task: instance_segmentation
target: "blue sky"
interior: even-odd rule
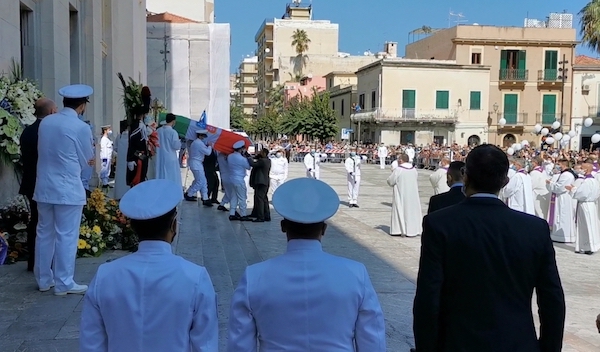
[[[449,12],[462,13],[467,24],[477,23],[483,25],[514,26],[522,26],[525,17],[543,20],[549,13],[566,11],[576,15],[575,28],[579,29],[579,19],[577,14],[589,0],[507,0],[503,1],[493,0],[422,0],[418,1],[396,0],[312,0],[314,19],[330,20],[340,25],[339,47],[341,51],[357,55],[369,50],[374,52],[382,50],[384,41],[398,41],[401,56],[408,39],[408,33],[412,30],[426,25],[433,28],[446,28],[449,24]],[[215,10],[216,22],[231,24],[231,73],[235,72],[242,57],[252,54],[256,48],[254,37],[265,18],[280,18],[285,11],[286,0],[215,0]],[[577,53],[596,57],[598,55],[580,46]],[[310,0],[303,0],[303,3],[310,3]]]

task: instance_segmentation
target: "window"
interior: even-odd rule
[[[545,81],[552,81],[557,80],[558,76],[558,51],[554,50],[548,50],[545,52],[544,73],[543,77]]]
[[[416,100],[416,91],[414,90],[403,90],[402,93],[402,113],[403,117],[412,118],[414,118],[415,114]]]
[[[335,110],[336,108],[335,107],[335,101],[332,101],[332,110],[336,111]]]
[[[71,70],[70,75],[70,82],[80,82],[80,72],[79,68],[80,60],[80,41],[79,24],[79,20],[78,11],[71,9],[69,13],[70,35],[70,66]]]
[[[481,64],[481,53],[472,53],[471,56],[471,64]]]
[[[506,79],[525,80],[527,79],[526,60],[526,51],[522,50],[501,50],[500,75],[500,79]]]
[[[28,78],[33,78],[34,74],[33,31],[33,12],[28,8],[21,4],[20,15],[20,29],[21,39],[20,37],[21,51],[20,53],[21,57],[21,74]]]
[[[507,124],[515,125],[518,121],[518,94],[505,94],[504,99],[503,116]]]
[[[545,125],[552,124],[557,118],[556,112],[557,100],[557,96],[552,94],[545,94],[542,98],[542,119],[541,123]]]
[[[362,109],[364,109],[365,105],[365,94],[360,94],[359,97],[359,107]]]
[[[480,110],[481,108],[481,92],[477,91],[471,91],[470,94],[470,109],[473,110]]]
[[[344,111],[345,103],[343,98],[341,101],[341,116],[344,116],[345,110]]]
[[[436,109],[449,109],[449,91],[436,91]]]
[[[371,98],[371,108],[373,109],[377,108],[376,99],[376,91],[372,91]]]

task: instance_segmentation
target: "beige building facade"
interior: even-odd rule
[[[434,143],[445,145],[456,143],[463,145],[485,143],[489,142],[487,133],[490,67],[481,65],[462,65],[450,60],[413,60],[397,58],[393,59],[383,59],[358,70],[356,91],[358,108],[353,109],[350,117],[354,132],[353,139],[363,143],[385,143],[389,145],[412,144],[419,146]]]
[[[258,90],[257,80],[258,68],[258,57],[257,56],[244,58],[240,64],[238,71],[238,88],[240,92],[240,103],[243,109],[243,113],[248,116],[256,116],[257,112],[258,102],[257,94]]]
[[[489,113],[488,130],[490,143],[505,146],[526,139],[536,145],[540,144],[541,136],[532,135],[533,127],[538,124],[548,127],[555,121],[561,122],[563,133],[571,127],[572,65],[577,42],[575,28],[529,28],[461,25],[455,27],[435,32],[429,36],[406,46],[406,58],[417,59],[455,60],[458,65],[472,66],[485,65],[491,67],[489,86],[489,99],[486,107]],[[503,119],[507,122],[504,126],[498,122]],[[563,81],[561,72],[567,72]],[[472,86],[473,81],[465,83]]]
[[[354,71],[334,71],[324,76],[326,80],[326,90],[330,95],[331,106],[337,116],[339,129],[353,129],[353,123],[350,118],[354,105],[358,102],[357,89],[358,80]]]
[[[593,134],[600,133],[600,59],[596,59],[585,56],[576,56],[573,67],[573,87],[572,120],[571,129],[577,133],[577,137],[573,138],[571,142],[571,147],[576,150],[589,148],[591,144],[591,137]],[[592,126],[587,127],[583,125],[584,120],[588,118],[592,118],[594,122]]]

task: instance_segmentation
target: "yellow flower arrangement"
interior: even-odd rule
[[[87,244],[88,243],[84,240],[80,238],[78,242],[78,248],[79,250],[84,249],[86,248]]]

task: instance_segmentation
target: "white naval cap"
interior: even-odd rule
[[[339,197],[333,188],[322,181],[310,178],[299,178],[286,182],[278,187],[272,198],[272,203],[275,211],[287,220],[299,223],[306,224],[320,223],[330,218],[338,211],[339,205]]]
[[[208,134],[208,131],[205,129],[198,129],[197,131],[196,129],[196,134]]]
[[[74,84],[76,85],[71,85],[63,87],[64,88],[59,89],[58,94],[66,98],[76,99],[83,98],[87,98],[93,94],[93,89],[91,86],[80,84]]]
[[[183,199],[182,188],[172,181],[164,179],[153,179],[141,183],[135,186],[125,193],[120,202],[119,207],[124,216],[136,220],[147,220],[157,218],[166,214],[177,206]]]
[[[240,141],[235,142],[232,147],[234,148],[232,149],[237,149],[241,148],[245,146],[245,142],[242,140],[238,140]]]

